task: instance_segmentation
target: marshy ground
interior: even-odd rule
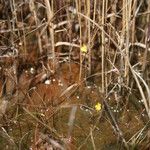
[[[142,1],[132,0],[71,0],[17,0],[9,1],[1,0],[0,3],[0,103],[0,149],[5,150],[26,150],[30,149],[37,150],[74,150],[78,149],[89,150],[148,150],[150,146],[150,59],[150,5],[147,0]]]

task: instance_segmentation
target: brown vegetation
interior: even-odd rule
[[[121,1],[117,0],[50,0],[14,0],[10,1],[0,0],[0,97],[0,149],[33,149],[37,150],[52,149],[105,149],[149,149],[150,132],[149,128],[150,124],[150,53],[150,5],[148,1],[126,0]],[[94,107],[98,104],[99,107]]]

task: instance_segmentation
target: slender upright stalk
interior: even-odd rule
[[[34,2],[36,2],[34,0],[30,0],[30,4],[29,2],[30,6],[31,13],[32,11],[33,13],[34,18],[35,22],[35,24],[38,28],[39,21],[37,15],[35,4]],[[41,40],[40,33],[41,32],[37,31],[37,37],[38,41],[39,51],[41,54],[43,52],[42,48],[42,44]]]
[[[55,70],[56,65],[55,67],[56,60],[55,55],[55,44],[54,29],[53,27],[54,25],[51,20],[52,20],[54,14],[52,10],[52,7],[49,1],[50,0],[45,0],[46,9],[48,22],[49,24],[48,29],[50,34],[51,40],[51,48],[53,59],[53,68],[51,69]]]
[[[90,44],[91,44],[91,27],[90,29],[91,24],[90,20],[87,20],[87,26],[88,30],[87,28],[88,32],[87,31],[88,37],[87,35],[88,39],[88,75],[91,75],[91,56],[92,58],[91,54],[92,56]],[[87,0],[87,15],[90,19],[90,0]]]
[[[102,83],[102,93],[106,92],[105,91],[105,61],[104,63],[105,59],[105,35],[103,31],[102,34],[102,53],[101,54],[102,62],[101,67],[102,65],[102,79],[101,77]],[[102,22],[102,31],[105,30],[104,28],[106,13],[106,2],[107,1],[103,0],[102,5],[102,19],[101,24]]]
[[[129,72],[129,66],[128,61],[129,63],[128,59],[129,61],[129,48],[130,34],[130,24],[131,14],[132,0],[126,0],[125,13],[125,28],[126,34],[125,38],[126,36],[125,42],[126,40],[125,44],[126,42],[125,46],[126,44],[125,48],[126,52],[125,53],[125,74],[123,75],[127,78],[127,82],[129,80],[128,76]]]
[[[80,53],[80,65],[79,78],[79,83],[81,81],[82,75],[82,71],[83,67],[82,69],[83,58],[81,50]],[[78,20],[80,28],[80,36],[79,34],[80,38],[80,48],[82,45],[82,40],[81,42],[82,36],[82,30],[81,21],[81,17],[78,13]],[[78,3],[78,0],[75,0],[76,4],[76,8],[77,12],[81,12],[81,2],[79,1]]]

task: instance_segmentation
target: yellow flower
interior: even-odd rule
[[[80,52],[87,53],[87,47],[84,43],[83,46],[79,49],[82,51]]]
[[[99,111],[103,108],[102,107],[101,103],[98,102],[95,106],[95,110],[98,111]]]

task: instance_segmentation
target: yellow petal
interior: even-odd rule
[[[102,107],[101,103],[97,103],[95,106],[95,110],[98,111],[99,111],[103,108]]]
[[[83,46],[79,49],[82,51],[80,52],[87,53],[87,47],[84,43]]]

